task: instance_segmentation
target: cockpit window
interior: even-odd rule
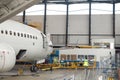
[[[53,47],[53,45],[49,45],[49,47]]]

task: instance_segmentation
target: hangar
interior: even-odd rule
[[[1,77],[0,78],[4,80],[18,79],[22,80],[26,79],[33,80],[49,80],[91,80],[89,79],[96,80],[120,80],[120,69],[119,71],[120,65],[120,31],[119,24],[120,26],[119,19],[120,13],[119,4],[120,0],[0,0],[0,27],[1,32],[0,37],[1,35],[0,44],[0,59],[1,64],[0,68],[1,74],[0,72]],[[11,61],[11,65],[10,62],[8,62]],[[15,64],[16,61],[16,66]],[[30,72],[29,70],[30,67]]]

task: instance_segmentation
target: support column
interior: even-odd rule
[[[23,11],[23,15],[22,20],[23,24],[26,24],[26,11]]]
[[[46,34],[46,21],[47,9],[47,0],[44,0],[44,34]]]
[[[89,45],[91,45],[91,0],[89,0]]]
[[[65,41],[66,39],[65,44],[66,48],[68,45],[68,28],[69,24],[68,26],[69,22],[68,24],[69,20],[68,22],[69,18],[69,5],[68,0],[66,0],[67,9],[66,12],[66,36]]]
[[[113,38],[115,38],[115,1],[113,0],[113,19],[112,17],[113,21]]]

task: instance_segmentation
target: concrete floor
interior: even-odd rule
[[[100,80],[97,78],[99,78],[101,74],[100,75],[99,71],[93,70],[88,70],[88,74],[87,78],[85,74],[85,70],[79,69],[74,70],[76,69],[58,69],[56,70],[51,71],[53,72],[49,71],[39,71],[36,73],[31,73],[30,71],[26,70],[25,70],[23,74],[18,76],[17,73],[18,75],[17,71],[13,71],[4,73],[0,73],[0,80]]]

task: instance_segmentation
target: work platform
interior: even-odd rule
[[[83,62],[65,62],[63,63],[49,64],[37,64],[38,69],[43,70],[51,70],[51,68],[54,69],[83,69],[87,67],[85,67],[83,66]],[[91,66],[90,64],[87,68],[92,69],[95,68],[96,68],[96,61],[94,61]]]

